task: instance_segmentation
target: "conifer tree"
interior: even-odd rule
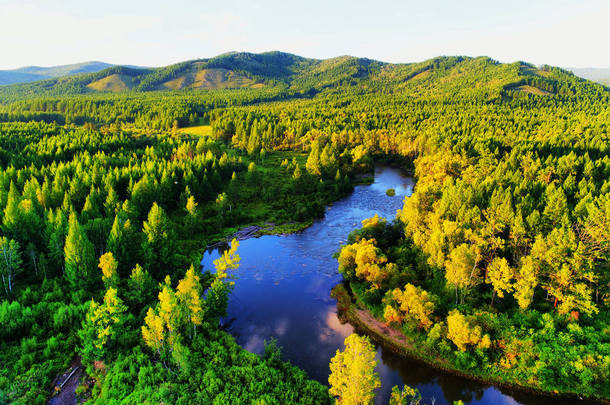
[[[156,275],[161,274],[161,270],[171,266],[173,258],[175,243],[175,237],[173,225],[163,209],[157,203],[153,203],[148,215],[148,219],[143,223],[143,230],[145,238],[143,244],[144,255],[147,260],[147,267]]]
[[[72,287],[77,290],[90,287],[94,282],[93,274],[95,267],[94,248],[81,227],[74,212],[71,212],[68,223],[68,231],[64,248],[65,264],[65,274],[66,278]]]

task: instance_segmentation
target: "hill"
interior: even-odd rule
[[[572,72],[548,66],[538,67],[522,62],[503,64],[487,57],[439,57],[418,63],[400,64],[391,64],[369,59],[345,56],[322,60],[307,58],[281,52],[268,52],[259,54],[232,52],[208,59],[193,60],[159,68],[143,68],[114,66],[92,73],[73,74],[89,69],[100,68],[105,64],[80,66],[60,67],[45,71],[38,68],[24,68],[18,74],[23,75],[48,75],[69,72],[74,75],[6,86],[0,89],[0,99],[4,100],[35,96],[54,96],[103,92],[235,89],[277,88],[286,90],[292,94],[312,94],[337,88],[350,89],[361,92],[405,93],[415,97],[473,97],[483,99],[494,99],[507,96],[514,97],[524,93],[539,96],[561,95],[566,96],[574,95],[582,90],[592,93],[603,91],[601,87],[575,76]]]
[[[114,66],[103,62],[92,61],[88,62],[48,67],[31,66],[10,70],[0,70],[0,85],[6,85],[20,83],[24,83],[42,80],[49,78],[54,78],[84,73],[93,73]]]

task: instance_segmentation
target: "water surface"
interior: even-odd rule
[[[362,220],[378,214],[391,220],[413,189],[413,179],[392,168],[381,166],[376,168],[374,184],[357,186],[352,194],[328,207],[324,217],[302,232],[286,236],[266,236],[241,241],[238,252],[241,257],[241,265],[237,273],[238,277],[228,307],[228,329],[242,347],[256,353],[262,353],[265,340],[275,337],[282,348],[284,358],[303,369],[312,377],[324,384],[328,384],[329,362],[338,349],[344,349],[343,340],[355,330],[351,325],[341,323],[337,316],[336,301],[330,297],[330,290],[341,281],[333,254],[345,242],[350,231],[359,227]],[[426,404],[451,404],[458,399],[467,404],[521,404],[528,405],[561,404],[561,401],[502,389],[445,373],[417,361],[400,358],[379,346],[377,356],[380,364],[377,368],[382,384],[377,396],[376,404],[387,404],[392,385],[408,384],[419,389]],[[202,262],[205,269],[213,269],[213,261],[220,255],[215,249],[205,253]],[[392,197],[386,195],[387,188],[394,188],[397,194]]]

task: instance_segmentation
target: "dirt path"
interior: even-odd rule
[[[48,405],[76,405],[78,402],[75,391],[78,386],[84,370],[79,358],[66,372],[58,377],[55,384],[56,389],[59,388],[60,392],[48,401]]]

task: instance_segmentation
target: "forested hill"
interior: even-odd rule
[[[306,58],[282,52],[269,52],[260,54],[244,53],[228,53],[213,58],[188,61],[160,68],[149,69],[115,66],[93,73],[55,78],[28,83],[23,83],[0,87],[0,102],[31,97],[69,95],[106,92],[143,92],[168,90],[225,89],[272,89],[288,96],[299,96],[350,89],[361,93],[374,92],[406,94],[415,97],[472,97],[489,100],[524,94],[540,96],[565,96],[584,95],[591,97],[607,96],[608,90],[602,86],[577,77],[569,71],[549,66],[538,67],[522,62],[503,64],[486,57],[439,57],[418,63],[402,64],[391,64],[368,59],[345,56],[322,60]]]

